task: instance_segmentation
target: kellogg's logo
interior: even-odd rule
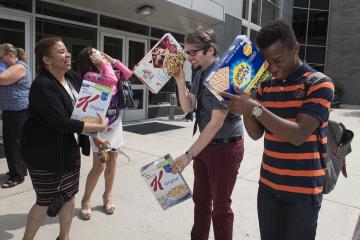
[[[86,110],[90,102],[97,100],[100,96],[101,95],[96,95],[92,97],[91,98],[91,94],[90,96],[83,97],[79,99],[79,103],[76,106],[76,108],[78,108],[82,107],[82,111],[85,112],[86,112]]]
[[[160,176],[155,176],[153,180],[150,185],[153,189],[154,193],[155,192],[159,189],[158,188],[161,190],[163,190],[164,189],[160,181],[163,176],[163,170],[160,170],[159,175]]]

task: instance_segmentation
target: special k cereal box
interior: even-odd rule
[[[142,167],[140,171],[143,178],[153,194],[163,209],[165,210],[192,197],[191,191],[180,172],[175,174],[171,172],[171,165],[173,160],[170,154],[169,154],[161,158]]]
[[[251,89],[256,85],[265,71],[268,65],[261,54],[253,44],[249,41],[245,35],[238,35],[235,39],[227,51],[213,69],[203,83],[221,102],[224,98],[218,94],[221,92],[228,92],[234,94],[237,92],[245,92],[246,94],[250,94]]]
[[[76,102],[74,108],[71,118],[79,120],[86,122],[90,122],[95,123],[99,121],[97,114],[98,112],[103,118],[106,115],[110,102],[112,94],[112,88],[108,87],[95,83],[85,80],[83,80],[81,88]],[[85,133],[86,135],[93,136],[97,136],[97,133]]]
[[[133,72],[148,88],[152,93],[158,93],[163,86],[168,82],[172,75],[176,72],[176,68],[185,61],[185,55],[183,49],[173,36],[169,33],[166,33],[144,57],[133,71]]]

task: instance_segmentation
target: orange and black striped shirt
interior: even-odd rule
[[[292,121],[296,121],[297,115],[303,113],[313,116],[320,120],[321,124],[319,130],[315,130],[301,146],[295,146],[265,129],[263,161],[261,166],[260,183],[275,190],[291,193],[311,195],[319,195],[322,193],[325,173],[325,165],[320,155],[321,153],[325,157],[326,152],[327,134],[327,126],[328,122],[330,105],[333,98],[334,86],[330,78],[319,79],[310,84],[306,84],[306,79],[314,70],[304,63],[297,71],[292,74],[285,80],[280,80],[268,79],[260,84],[257,93],[257,100],[270,111],[282,118]],[[323,146],[319,148],[318,138]]]

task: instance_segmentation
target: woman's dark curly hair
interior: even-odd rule
[[[90,55],[91,57],[93,47],[85,47],[80,53],[78,57],[78,65],[77,70],[79,75],[82,77],[88,72],[98,72],[97,68],[95,66],[92,62],[90,58]]]

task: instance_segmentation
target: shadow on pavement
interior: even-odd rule
[[[8,232],[12,230],[17,230],[22,228],[25,229],[26,221],[28,213],[22,214],[23,213],[19,214],[10,214],[0,215],[0,239],[3,240],[7,240],[14,239],[14,234]],[[58,218],[56,217],[54,218],[47,218],[42,225],[42,226],[47,225],[54,224],[58,223]]]
[[[350,117],[360,117],[360,111],[353,111],[346,113],[345,116]]]

